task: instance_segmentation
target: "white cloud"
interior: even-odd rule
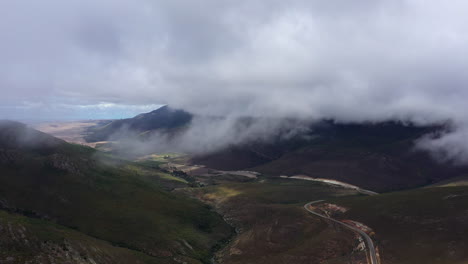
[[[211,113],[232,115],[291,116],[326,118],[355,122],[368,121],[399,120],[424,124],[450,120],[456,124],[467,123],[468,99],[468,34],[467,2],[459,0],[445,2],[433,0],[281,1],[277,0],[205,1],[201,2],[176,0],[149,1],[101,0],[43,1],[19,0],[0,2],[0,31],[2,35],[0,46],[0,84],[3,94],[0,103],[18,105],[25,101],[33,101],[45,106],[65,104],[94,105],[103,102],[127,105],[142,105],[166,103],[200,113]],[[461,142],[463,151],[468,152],[468,144]],[[466,131],[465,126],[459,125],[458,131]],[[445,145],[440,143],[433,146],[440,148]],[[2,110],[2,115],[7,116],[9,112]]]

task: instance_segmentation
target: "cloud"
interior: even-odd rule
[[[241,115],[313,118],[332,118],[339,121],[352,122],[397,120],[419,124],[429,124],[450,121],[458,125],[455,131],[464,135],[467,123],[468,69],[468,19],[464,12],[468,7],[466,1],[405,0],[309,1],[250,0],[230,1],[210,0],[201,2],[177,0],[150,1],[98,0],[45,1],[20,0],[0,2],[0,31],[2,35],[0,46],[0,86],[3,93],[0,103],[20,106],[32,101],[45,105],[59,105],[72,99],[75,105],[95,105],[103,102],[127,105],[167,104],[203,114]],[[456,157],[467,157],[468,144],[463,141]],[[427,146],[445,148],[440,140],[426,139]]]
[[[448,127],[445,131],[441,131],[432,134],[426,135],[416,141],[415,145],[416,149],[429,151],[437,161],[449,163],[455,165],[463,165],[467,163],[468,159],[468,155],[467,146],[465,142],[468,137],[468,128],[466,124],[464,125],[452,125],[452,127]]]
[[[305,139],[311,137],[311,122],[305,122],[301,120],[264,118],[220,117],[195,116],[189,125],[176,132],[166,133],[166,131],[157,131],[150,134],[141,135],[125,126],[116,131],[110,138],[110,142],[119,141],[118,148],[115,150],[122,156],[139,156],[156,152],[162,153],[169,152],[176,152],[196,154],[212,152],[227,147],[247,143],[251,144],[266,143],[294,138],[298,139],[302,137]]]

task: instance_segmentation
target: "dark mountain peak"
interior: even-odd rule
[[[101,141],[109,139],[112,136],[118,134],[123,129],[134,132],[139,133],[148,131],[173,129],[185,126],[185,125],[189,124],[193,117],[194,116],[190,113],[180,109],[174,109],[166,105],[165,105],[157,109],[147,113],[140,114],[132,118],[116,120],[104,126],[95,127],[89,130],[89,134],[85,139],[89,142]]]
[[[129,129],[137,130],[142,132],[144,131],[158,129],[169,129],[177,127],[182,126],[190,122],[192,118],[191,114],[183,110],[177,109],[173,109],[166,105],[162,107],[148,113],[142,114],[130,119],[128,119],[121,123],[127,124]]]
[[[167,112],[165,113],[170,112],[177,110],[170,107],[168,105],[164,105],[159,108],[152,111],[149,113],[162,113]]]
[[[135,119],[143,118],[149,115],[166,114],[169,112],[173,111],[174,110],[167,105],[164,105],[159,108],[146,113],[141,113],[132,118]]]
[[[136,119],[147,118],[151,117],[152,118],[159,117],[163,118],[164,117],[175,117],[183,115],[188,116],[192,116],[191,114],[185,111],[180,109],[176,109],[172,108],[167,105],[166,105],[147,113],[143,113],[138,115],[131,119]]]

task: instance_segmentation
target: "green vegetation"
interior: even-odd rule
[[[209,262],[211,251],[221,241],[230,236],[231,228],[215,213],[202,203],[184,196],[167,192],[169,182],[185,186],[184,180],[178,179],[159,170],[120,160],[114,159],[90,148],[58,141],[52,146],[46,149],[37,144],[34,148],[11,146],[0,150],[0,207],[12,212],[52,221],[96,238],[107,241],[112,245],[131,249],[167,261],[177,258],[189,257],[193,261]]]
[[[221,175],[206,173],[199,176],[187,175],[179,164],[187,161],[187,156],[171,153],[147,156],[135,162],[119,159],[91,148],[70,144],[18,125],[14,125],[0,131],[0,262],[24,263],[31,260],[51,259],[56,263],[210,263],[213,252],[223,264],[238,264],[315,263],[340,264],[365,261],[365,252],[356,250],[357,241],[355,234],[339,226],[333,225],[305,211],[302,206],[309,201],[324,199],[350,209],[337,217],[359,221],[372,228],[376,234],[374,238],[384,263],[407,263],[462,264],[468,259],[468,245],[466,241],[468,214],[468,190],[465,173],[449,181],[441,181],[440,186],[371,196],[364,196],[352,190],[317,182],[261,176],[257,179],[227,174]],[[288,175],[311,171],[319,177],[344,178],[364,182],[373,177],[369,185],[382,186],[389,184],[388,190],[426,184],[443,179],[429,176],[445,170],[451,177],[460,173],[463,168],[448,170],[441,165],[430,164],[422,166],[428,160],[418,154],[404,156],[414,138],[424,131],[413,129],[377,128],[374,134],[366,135],[360,127],[348,128],[344,126],[333,134],[312,139],[305,146],[298,143],[271,161],[257,167],[268,174],[283,172]],[[213,209],[217,210],[239,233],[232,238],[232,229]],[[202,180],[211,186],[194,189]],[[410,179],[404,179],[412,172],[415,176]],[[197,198],[211,205],[207,205],[190,197]],[[251,155],[245,159],[251,164]]]
[[[210,186],[200,189],[205,193],[214,198],[227,198],[235,196],[240,196],[249,200],[265,204],[292,204],[300,206],[310,201],[320,199],[343,196],[358,195],[358,193],[354,190],[341,188],[318,182],[291,179],[271,178],[267,178],[254,182],[225,184],[217,186]]]
[[[45,263],[49,261],[57,263],[100,263],[111,264],[116,263],[120,264],[133,263],[172,263],[157,258],[151,257],[140,252],[114,246],[105,241],[100,240],[68,228],[46,221],[9,213],[0,210],[0,263],[10,263],[14,264],[27,263]]]
[[[147,162],[142,163],[138,162],[139,163],[128,163],[124,168],[140,176],[139,177],[156,184],[162,188],[168,190],[172,190],[176,188],[187,187],[188,183],[184,178],[178,177],[172,173],[159,169],[159,165],[154,164]]]

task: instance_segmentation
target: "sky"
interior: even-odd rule
[[[418,124],[452,123],[454,129],[438,140],[426,139],[426,147],[457,146],[457,156],[468,156],[468,143],[463,143],[468,131],[468,73],[468,15],[468,2],[461,0],[444,1],[432,0],[356,0],[352,1],[294,0],[202,0],[193,1],[177,0],[16,0],[0,2],[0,90],[0,118],[35,119],[122,118],[164,104],[202,114],[240,115],[313,118],[330,118],[344,122],[375,122],[393,120]]]

